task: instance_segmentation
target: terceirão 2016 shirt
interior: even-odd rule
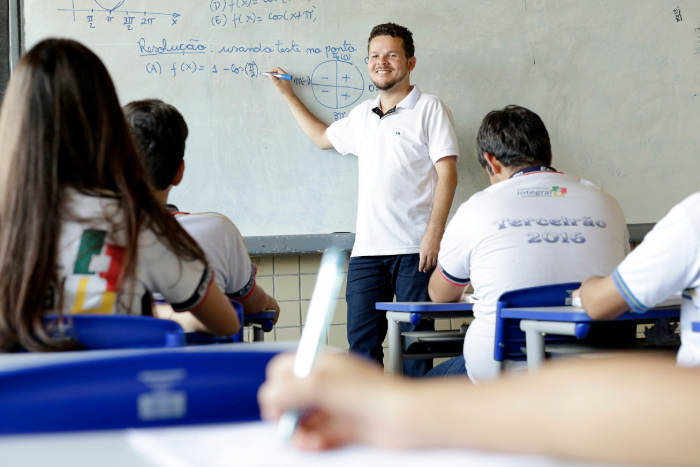
[[[457,285],[467,285],[471,279],[477,301],[474,306],[475,323],[470,327],[465,340],[465,360],[471,377],[475,380],[495,377],[499,371],[493,360],[497,301],[504,292],[525,288],[559,283],[580,282],[591,275],[609,275],[629,251],[629,237],[623,212],[615,199],[586,180],[560,173],[536,171],[497,183],[474,195],[460,207],[446,229],[438,258],[438,269],[445,279]]]

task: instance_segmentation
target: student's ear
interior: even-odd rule
[[[185,165],[185,161],[183,160],[177,172],[172,182],[172,186],[176,186],[180,184],[181,183],[184,176]]]
[[[411,57],[408,61],[408,71],[411,72],[413,71],[416,65],[417,60],[415,56],[413,57]]]
[[[485,152],[484,157],[490,169],[490,174],[495,175],[500,174],[503,168],[501,163],[494,156],[487,152]]]

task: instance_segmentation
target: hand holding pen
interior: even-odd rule
[[[283,95],[293,93],[292,86],[291,87],[292,80],[292,76],[279,67],[276,67],[269,71],[260,74],[268,77],[270,81],[274,84],[278,91]]]

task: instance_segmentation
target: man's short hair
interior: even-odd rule
[[[188,134],[188,128],[184,119],[175,107],[155,98],[128,103],[124,108],[125,116],[138,151],[154,186],[158,190],[164,190],[170,186],[184,158],[185,144]]]
[[[371,32],[368,41],[368,51],[370,42],[376,37],[381,36],[390,36],[394,38],[399,37],[403,40],[404,50],[407,58],[413,58],[415,53],[415,48],[411,31],[404,27],[393,23],[385,23],[375,26]]]
[[[549,165],[551,161],[551,144],[547,129],[539,116],[526,108],[514,105],[509,105],[503,109],[490,112],[484,118],[477,134],[477,153],[480,164],[491,172],[483,153],[488,152],[506,167],[520,167],[532,165]]]

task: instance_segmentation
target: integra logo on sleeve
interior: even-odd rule
[[[567,188],[555,186],[551,188],[537,188],[517,189],[517,196],[524,197],[564,197],[567,192]]]

